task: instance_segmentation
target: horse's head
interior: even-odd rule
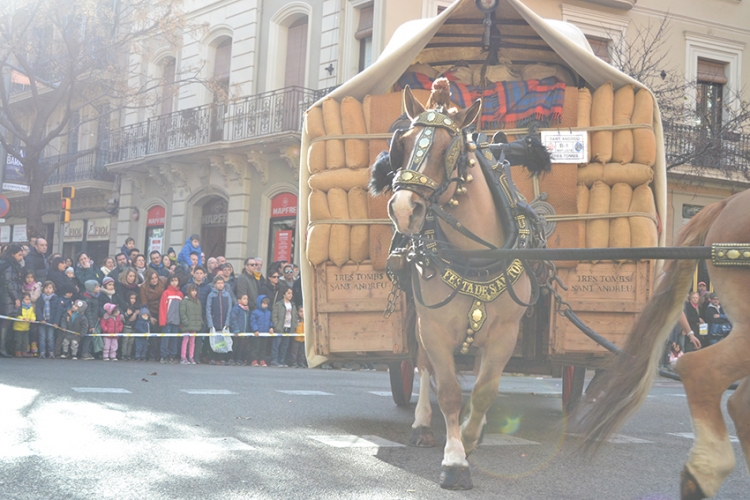
[[[464,129],[476,119],[481,109],[481,100],[477,100],[471,107],[461,110],[450,108],[448,80],[440,79],[433,84],[433,90],[426,109],[413,95],[409,87],[404,89],[404,107],[411,122],[409,129],[397,130],[393,136],[389,152],[381,153],[373,167],[370,184],[371,191],[377,195],[392,188],[393,194],[388,205],[389,216],[400,233],[407,234],[416,234],[421,231],[429,204],[434,202],[442,205],[450,200],[466,173],[467,161]]]

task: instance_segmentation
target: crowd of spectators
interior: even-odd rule
[[[20,358],[147,361],[189,364],[203,363],[246,366],[306,367],[302,335],[264,336],[269,333],[300,334],[304,332],[301,285],[298,266],[285,261],[270,263],[266,277],[262,273],[263,259],[251,257],[246,259],[240,274],[221,256],[204,259],[199,235],[191,235],[178,254],[171,248],[164,254],[154,250],[146,256],[137,249],[133,238],[128,238],[118,254],[95,264],[84,251],[73,260],[56,253],[48,254],[47,241],[41,238],[34,239],[27,245],[9,244],[0,255],[0,331],[0,356]],[[231,353],[212,348],[209,336],[180,334],[222,333],[233,340]],[[122,336],[129,333],[140,334],[164,333],[181,335],[163,336]]]

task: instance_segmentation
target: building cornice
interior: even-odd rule
[[[636,5],[630,12],[656,18],[667,18],[705,27],[709,29],[714,29],[718,32],[725,33],[729,32],[743,35],[750,36],[750,28],[740,27],[690,16],[660,10]],[[740,2],[731,2],[735,4]]]

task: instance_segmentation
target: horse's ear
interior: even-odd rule
[[[403,101],[404,108],[408,117],[413,120],[426,110],[424,107],[413,95],[409,85],[404,88]]]
[[[482,99],[477,99],[470,107],[464,110],[459,111],[454,117],[455,121],[459,124],[460,128],[463,129],[468,126],[476,120],[481,112],[482,106]]]

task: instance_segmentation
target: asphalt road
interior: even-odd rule
[[[566,434],[566,423],[561,412],[560,379],[508,376],[502,380],[499,399],[490,411],[485,442],[470,458],[475,489],[464,492],[442,491],[438,484],[445,427],[433,394],[433,425],[439,444],[430,450],[407,447],[413,408],[396,408],[391,399],[387,373],[237,367],[164,365],[153,363],[1,359],[0,364],[0,499],[424,499],[489,498],[512,499],[633,499],[665,500],[678,498],[678,475],[692,443],[686,400],[680,383],[659,379],[643,409],[627,424],[617,442],[605,445],[601,453],[588,461],[576,452],[577,438]],[[750,499],[750,481],[738,444],[734,444],[738,465],[715,498]],[[464,386],[469,388],[473,377],[464,376]]]

